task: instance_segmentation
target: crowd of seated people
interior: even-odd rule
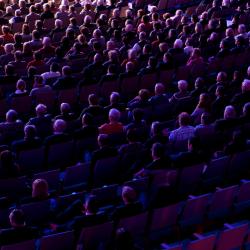
[[[113,158],[119,159],[119,170],[110,184],[122,184],[127,181],[147,177],[155,170],[178,170],[226,156],[231,156],[250,149],[250,25],[250,1],[228,1],[224,0],[202,1],[198,6],[195,2],[191,14],[186,5],[180,5],[180,9],[158,9],[157,5],[148,8],[148,4],[157,4],[162,1],[112,1],[108,4],[105,0],[89,1],[63,1],[59,4],[53,1],[11,0],[10,2],[0,1],[0,169],[0,181],[26,176],[32,184],[26,187],[33,194],[20,197],[13,197],[7,193],[2,194],[7,200],[7,208],[18,207],[11,211],[9,219],[11,228],[0,231],[0,246],[38,237],[47,234],[73,230],[78,238],[82,228],[110,221],[118,222],[121,217],[128,217],[147,210],[152,204],[144,205],[133,187],[123,185],[119,201],[111,209],[101,210],[97,197],[90,192],[96,187],[96,165],[103,160]],[[85,189],[79,190],[89,192],[85,199],[73,200],[67,208],[58,206],[52,210],[45,223],[34,228],[26,225],[24,213],[20,205],[56,199],[66,193],[62,186],[64,170],[79,162],[87,162],[91,168]],[[44,150],[44,166],[37,171],[25,171],[19,157],[21,153],[35,149]],[[51,150],[54,146],[71,143],[74,148],[68,161],[51,167]],[[33,180],[32,175],[53,169],[60,169],[60,188],[50,194],[48,181],[41,178]],[[114,244],[105,249],[137,249],[125,229],[118,229]],[[161,195],[157,195],[160,204],[164,199]],[[84,143],[79,152],[79,141]]]

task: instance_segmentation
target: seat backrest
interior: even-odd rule
[[[45,153],[43,145],[42,147],[26,150],[21,151],[19,152],[17,157],[17,161],[23,173],[32,173],[42,171],[44,168],[44,159]]]
[[[35,248],[35,240],[29,240],[27,241],[15,244],[3,246],[2,245],[1,250],[18,250],[22,249],[29,250],[34,250]]]
[[[157,81],[157,73],[152,73],[150,74],[146,74],[142,76],[141,75],[140,84],[140,88],[143,89],[153,90],[154,87]]]
[[[13,97],[11,100],[11,108],[15,110],[19,113],[29,113],[31,111],[32,107],[32,97],[30,96],[20,96],[18,97]]]
[[[237,196],[237,203],[246,202],[246,201],[250,201],[250,181],[246,181],[240,185],[239,192]]]
[[[45,179],[47,182],[50,190],[58,190],[60,183],[60,172],[57,168],[57,170],[53,170],[45,172],[41,172],[34,175],[33,176],[33,180],[38,179]]]
[[[180,170],[179,178],[178,183],[178,189],[179,193],[183,195],[186,194],[192,194],[196,189],[200,183],[201,182],[201,178],[203,171],[204,167],[204,163],[203,163],[189,167],[186,167]]]
[[[74,248],[74,232],[72,231],[66,231],[68,232],[64,232],[56,234],[45,236],[41,238],[40,243],[40,250],[54,250],[56,246],[56,249],[59,250],[69,250]]]
[[[81,234],[79,238],[78,245],[84,246],[83,247],[82,249],[97,249],[99,244],[107,242],[111,240],[112,233],[113,229],[113,223],[109,222],[103,224],[95,226],[82,229]]]
[[[105,158],[97,161],[94,168],[94,185],[97,186],[102,186],[108,184],[116,183],[119,176],[119,157],[111,157],[109,158]]]
[[[49,147],[48,156],[48,164],[49,168],[53,168],[55,169],[68,166],[71,162],[73,158],[73,155],[74,145],[73,141],[69,141],[67,142],[59,143],[50,145]]]
[[[82,164],[78,164],[74,166],[70,167],[68,167],[65,171],[65,173],[63,183],[64,186],[70,186],[85,182],[87,183],[90,173],[90,164],[88,163],[84,163]]]
[[[50,19],[45,19],[43,23],[43,26],[48,30],[52,30],[55,26],[55,19],[53,18],[48,18]]]
[[[80,92],[80,102],[83,103],[87,103],[88,101],[88,96],[91,94],[97,93],[98,88],[98,84],[92,84],[90,85],[82,86]]]
[[[53,109],[55,102],[55,92],[53,91],[49,91],[45,93],[37,93],[35,97],[35,101],[37,105],[38,104],[40,103],[46,105],[48,109],[49,110]]]
[[[217,250],[222,250],[241,249],[243,242],[243,241],[248,229],[248,225],[247,223],[245,224],[234,226],[232,228],[222,231],[217,242],[216,247]]]
[[[139,76],[134,76],[132,77],[127,77],[123,79],[122,80],[120,86],[121,90],[121,94],[125,96],[126,97],[131,97],[138,92],[139,88]]]
[[[21,205],[21,209],[22,209],[26,218],[26,221],[27,225],[33,225],[33,226],[44,223],[48,220],[49,216],[51,209],[50,211],[51,200],[44,200],[46,201],[42,201],[26,204]]]
[[[58,103],[59,105],[64,102],[69,103],[71,105],[75,104],[77,100],[77,89],[75,88],[70,89],[60,90],[58,94]]]
[[[139,214],[134,216],[121,219],[120,220],[118,226],[120,228],[124,228],[124,229],[129,231],[134,237],[144,234],[148,220],[148,214],[146,211],[145,213]]]
[[[103,98],[108,99],[108,98],[112,92],[118,92],[119,90],[119,81],[117,80],[113,80],[115,81],[106,81],[101,84],[100,90],[100,94]]]
[[[158,208],[153,210],[152,220],[150,228],[150,231],[157,231],[168,228],[172,227],[175,225],[176,225],[179,214],[183,206],[183,203],[177,203],[177,204],[166,206],[168,207]]]
[[[187,250],[212,250],[214,249],[215,239],[216,241],[216,236],[214,235],[210,235],[205,237],[204,237],[201,239],[196,240],[189,243],[187,247]]]
[[[180,223],[184,225],[187,224],[198,224],[202,222],[204,218],[209,201],[212,195],[213,194],[204,194],[206,195],[196,196],[198,197],[193,197],[187,200],[186,204],[185,204],[183,212],[180,219]]]

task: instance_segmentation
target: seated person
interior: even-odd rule
[[[188,151],[184,152],[180,152],[180,153],[172,157],[174,167],[179,168],[192,166],[198,164],[205,162],[208,158],[201,150],[199,138],[195,137],[193,137],[188,140]]]
[[[20,175],[20,170],[19,166],[15,161],[14,156],[12,152],[8,150],[5,150],[0,153],[0,179],[14,178]]]
[[[12,143],[12,150],[17,153],[23,150],[27,150],[40,147],[42,144],[42,143],[41,139],[36,136],[36,127],[33,125],[26,125],[24,128],[24,138],[20,140],[17,140]]]
[[[116,108],[115,110],[114,108],[109,111],[109,123],[106,123],[100,126],[99,129],[99,133],[104,134],[109,134],[122,133],[123,131],[123,124],[119,122],[120,117],[120,113]]]
[[[126,106],[125,104],[120,102],[120,94],[117,92],[112,92],[110,95],[110,104],[104,107],[105,112],[107,112],[107,115],[109,111],[113,108],[114,108],[120,111],[121,112],[125,110]]]
[[[125,217],[129,217],[140,213],[143,211],[143,207],[140,201],[137,200],[137,194],[135,190],[131,187],[127,186],[124,186],[122,189],[122,198],[123,204],[122,204],[119,206],[117,206],[111,216],[113,220],[118,220]]]
[[[16,91],[14,93],[10,94],[9,98],[17,97],[22,96],[27,96],[28,94],[27,90],[26,89],[26,84],[24,80],[20,79],[19,79],[16,84]]]
[[[13,210],[12,210],[9,216],[9,220],[10,222],[11,228],[6,229],[2,229],[0,232],[0,246],[9,245],[21,242],[28,240],[34,239],[39,237],[39,233],[37,229],[32,227],[27,226],[25,222],[25,216],[22,210],[20,209],[15,209]]]
[[[75,114],[72,111],[71,113],[71,108],[70,104],[66,103],[61,103],[60,108],[60,114],[55,117],[55,120],[60,119],[62,119],[67,122],[75,120],[76,118]]]
[[[61,212],[56,216],[56,220],[58,224],[52,224],[51,226],[54,231],[73,230],[75,230],[76,234],[80,234],[82,228],[87,227],[93,226],[99,224],[101,224],[107,221],[107,217],[105,213],[101,212],[98,211],[97,201],[95,196],[94,195],[90,195],[86,200],[84,204],[83,205],[81,200],[77,200],[74,202],[68,207],[65,210]]]

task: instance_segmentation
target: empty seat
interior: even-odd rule
[[[214,248],[216,237],[215,235],[208,235],[210,236],[205,236],[200,239],[196,240],[195,240],[191,242],[187,245],[187,250],[213,250]]]
[[[134,76],[130,77],[127,77],[122,79],[120,85],[120,89],[121,93],[124,97],[129,99],[130,98],[135,96],[139,90],[140,89],[139,84],[139,76]]]
[[[167,235],[173,232],[177,223],[177,220],[183,206],[183,203],[177,203],[177,204],[166,206],[168,207],[158,208],[153,210],[153,211],[150,228],[150,234],[151,238],[159,237],[161,235]]]
[[[134,216],[121,219],[120,220],[118,224],[118,228],[123,228],[131,233],[134,237],[138,237],[143,236],[146,230],[146,228],[148,220],[148,214],[146,211],[145,213],[139,214]]]
[[[89,249],[97,249],[100,244],[109,242],[111,239],[113,228],[113,223],[109,222],[107,222],[107,223],[91,227],[85,228],[81,231],[81,234],[78,241],[78,246],[83,248],[79,248],[88,250]]]
[[[116,183],[118,180],[119,182],[119,165],[120,167],[119,161],[119,157],[112,157],[108,158],[105,158],[97,161],[94,167],[94,186],[101,186],[109,184]]]
[[[66,232],[60,233],[42,237],[40,240],[40,250],[54,250],[55,248],[58,250],[73,250],[74,248],[74,232],[72,231],[68,231]]]
[[[224,218],[230,214],[235,196],[238,189],[238,186],[236,185],[234,186],[233,186],[225,188],[222,189],[222,188],[217,189],[215,193],[213,194],[210,206],[209,205],[208,215],[208,219],[214,220],[215,219]]]
[[[63,168],[71,165],[73,157],[74,148],[74,144],[73,141],[69,141],[67,142],[59,143],[50,145],[48,148],[48,159],[47,157],[48,164],[48,168],[52,169]]]
[[[154,87],[157,82],[157,73],[153,73],[149,74],[146,74],[141,76],[140,81],[140,89],[146,89],[150,90],[150,91],[154,89]]]
[[[86,163],[82,164],[78,164],[74,166],[70,167],[68,167],[65,171],[63,182],[64,189],[67,190],[80,190],[86,188],[87,185],[89,180],[90,172],[90,165],[89,163]]]
[[[45,152],[44,147],[38,147],[40,148],[35,148],[18,152],[17,157],[17,161],[20,167],[22,173],[30,174],[31,173],[35,173],[39,172],[43,170],[45,166],[44,167],[45,161],[44,163]]]
[[[106,99],[107,101],[109,97],[112,92],[118,92],[119,90],[119,81],[117,80],[113,80],[115,81],[106,81],[101,84],[100,89],[100,96]]]
[[[18,113],[22,114],[26,114],[31,112],[32,106],[32,97],[30,96],[19,96],[17,97],[13,97],[11,100],[11,108],[18,112]]]
[[[58,93],[58,102],[59,106],[60,104],[65,102],[71,104],[69,105],[74,105],[77,101],[77,89],[75,88],[70,89],[60,90]]]
[[[35,247],[35,240],[28,240],[30,241],[25,241],[20,243],[9,245],[3,246],[2,245],[1,250],[19,250],[23,249],[28,250],[33,250],[37,249]]]
[[[204,195],[203,195],[195,197],[190,197],[187,201],[185,205],[180,219],[179,222],[182,228],[191,227],[189,226],[197,225],[202,223],[205,217],[206,210],[208,206],[212,194],[206,194]]]
[[[228,229],[226,229],[220,233],[219,237],[216,243],[216,250],[224,250],[241,249],[241,248],[243,244],[244,236],[245,238],[248,228],[248,224],[246,223],[238,225],[237,224],[233,225],[230,225],[226,224],[227,228]]]
[[[248,180],[243,180],[241,186],[240,184],[238,195],[237,193],[236,201],[234,205],[234,212],[237,214],[241,214],[242,212],[247,210],[250,206],[250,181]]]

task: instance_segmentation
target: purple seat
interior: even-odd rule
[[[117,80],[113,80],[115,81],[106,81],[101,84],[100,89],[100,96],[106,99],[107,101],[109,97],[112,92],[118,92],[119,90],[119,81]]]
[[[183,203],[176,203],[178,204],[171,205],[166,207],[154,209],[153,211],[151,223],[150,228],[150,234],[152,238],[155,238],[155,235],[158,236],[160,232],[164,232],[164,234],[168,234],[172,232],[174,230],[177,223],[177,220],[183,206]]]
[[[166,88],[167,90],[169,86],[170,85],[172,84],[172,82],[174,74],[174,70],[164,70],[160,72],[159,81],[159,82],[163,83]]]
[[[33,240],[29,240],[27,241],[15,244],[3,246],[2,245],[1,250],[19,250],[23,249],[28,250],[33,250],[37,249],[35,247],[35,242],[37,241]]]
[[[73,105],[76,104],[77,98],[77,89],[75,88],[70,89],[60,90],[58,93],[58,102],[59,106],[60,104],[65,102],[71,104],[69,105]]]
[[[22,207],[20,207],[23,211],[26,218],[26,222],[28,225],[32,225],[34,226],[43,224],[47,222],[50,214],[50,208],[52,200],[44,200],[46,201],[42,201],[26,204],[20,206]]]
[[[177,81],[182,80],[188,80],[190,72],[190,68],[187,66],[180,66],[182,67],[178,67],[176,73],[175,77]]]
[[[82,248],[79,249],[97,249],[99,245],[99,244],[109,242],[111,239],[113,228],[113,223],[109,222],[107,222],[107,223],[95,226],[82,229],[81,234],[78,241],[77,245]]]
[[[186,167],[180,170],[179,176],[178,179],[178,193],[181,195],[185,195],[192,194],[196,191],[199,186],[199,185],[201,182],[201,178],[203,171],[204,167],[204,163],[189,167]]]
[[[203,195],[195,197],[190,197],[187,201],[184,207],[179,223],[180,224],[182,228],[184,228],[202,223],[204,219],[207,207],[209,203],[210,197],[211,199],[212,194],[206,194],[204,195]]]
[[[54,250],[56,245],[56,249],[59,250],[71,250],[75,249],[74,246],[74,232],[72,231],[66,231],[68,232],[64,232],[47,236],[45,236],[40,239],[40,250]]]
[[[240,186],[239,191],[237,195],[235,204],[234,205],[234,212],[237,214],[243,213],[242,212],[247,210],[250,206],[250,181],[248,180],[242,180],[242,182]]]
[[[75,191],[76,189],[80,190],[84,189],[87,185],[89,180],[90,170],[90,164],[88,163],[84,163],[82,164],[78,164],[74,166],[68,167],[65,171],[63,182],[64,189],[70,191],[68,190],[73,190]]]
[[[80,103],[88,103],[88,96],[91,94],[97,93],[98,88],[98,84],[92,84],[90,85],[82,86],[80,90],[80,95],[79,99]]]
[[[108,158],[105,158],[97,161],[94,168],[94,186],[98,187],[109,184],[117,183],[119,180],[119,157],[112,157]]]
[[[7,103],[5,99],[1,100],[0,101],[0,117],[4,117],[7,111],[8,111],[8,107]]]
[[[232,156],[231,161],[227,170],[227,173],[230,180],[237,180],[241,178],[242,177],[244,177],[247,172],[249,168],[250,156],[250,151],[244,151],[246,152],[241,152],[236,154]]]
[[[203,187],[208,189],[211,187],[219,186],[222,182],[224,179],[226,173],[226,169],[228,166],[230,158],[227,156],[225,156],[211,161],[208,165],[203,175]]]
[[[95,195],[97,200],[98,206],[104,207],[103,206],[113,205],[117,203],[119,199],[118,194],[118,189],[119,187],[116,183],[115,185],[105,186],[101,188],[97,188],[92,190],[91,194]]]
[[[238,186],[236,185],[234,186],[233,186],[225,188],[218,188],[212,197],[208,212],[208,219],[213,219],[211,220],[222,218],[224,218],[230,214],[232,207],[234,199],[238,190]]]
[[[55,103],[55,101],[56,95],[54,91],[50,91],[46,93],[37,93],[35,96],[35,102],[37,106],[40,102],[41,103],[47,106],[47,108],[49,111],[53,110]],[[53,80],[56,81],[57,77],[56,79]]]
[[[202,237],[201,239],[195,240],[191,242],[187,245],[187,250],[213,250],[214,248],[216,237],[215,235],[210,235],[208,236]]]
[[[20,167],[22,173],[34,173],[42,171],[44,169],[45,161],[44,163],[45,151],[43,145],[42,147],[26,150],[25,150],[18,152],[17,157],[17,161]]]
[[[75,193],[74,191],[74,193],[58,197],[57,202],[58,206],[60,209],[64,209],[71,205],[74,201],[79,200],[81,200],[83,202],[85,199],[86,192],[81,192]]]
[[[69,142],[65,142],[53,144],[49,146],[48,151],[48,168],[52,169],[63,168],[68,166],[71,165],[74,153],[74,142],[72,141],[67,141]]]
[[[135,76],[131,77],[128,77],[121,80],[120,87],[121,94],[125,97],[130,98],[135,96],[139,90],[139,76]]]
[[[145,213],[139,214],[134,216],[121,219],[120,220],[118,224],[118,228],[124,228],[124,229],[129,231],[133,236],[138,237],[144,235],[144,233],[145,233],[148,220],[148,214],[146,211]]]
[[[47,181],[49,188],[50,191],[55,191],[59,190],[60,184],[60,172],[57,168],[57,170],[55,170],[44,172],[38,173],[33,176],[33,180],[38,179],[45,179]]]
[[[11,100],[11,108],[15,110],[19,113],[22,114],[26,114],[31,112],[32,106],[32,97],[30,96],[21,96],[17,97],[13,97]]]
[[[157,73],[152,73],[150,74],[146,74],[142,76],[141,75],[140,82],[140,89],[147,89],[151,91],[154,87],[157,82]]]
[[[216,243],[216,250],[224,250],[241,249],[241,248],[243,244],[244,237],[246,236],[248,228],[248,224],[246,223],[238,225],[230,225],[226,224],[227,229],[226,229],[220,233],[219,237]]]

